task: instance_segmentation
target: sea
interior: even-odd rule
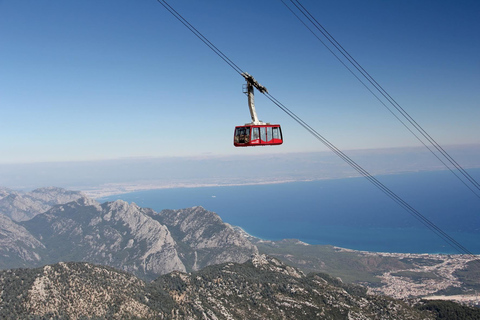
[[[356,250],[380,252],[457,254],[461,252],[435,233],[417,218],[399,205],[363,177],[341,179],[256,185],[160,189],[109,196],[97,200],[102,202],[120,199],[159,211],[166,209],[177,209],[200,206],[219,215],[224,222],[240,227],[253,236],[267,240],[298,239],[309,244],[331,245]],[[434,227],[449,236],[473,254],[480,254],[480,198],[470,190],[449,171],[431,171],[377,176],[376,178],[432,223]],[[480,169],[469,169],[469,174],[480,182]]]

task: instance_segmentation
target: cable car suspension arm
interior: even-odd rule
[[[261,125],[266,124],[259,120],[256,111],[254,101],[254,87],[262,93],[268,93],[268,91],[265,87],[261,85],[250,75],[246,72],[243,72],[241,75],[244,77],[247,82],[246,87],[246,91],[244,88],[244,94],[245,92],[248,96],[248,100],[249,108],[253,125]]]

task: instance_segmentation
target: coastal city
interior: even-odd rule
[[[431,254],[379,253],[363,252],[368,255],[391,257],[400,259],[418,261],[415,268],[403,270],[388,271],[378,276],[381,280],[383,286],[376,288],[369,288],[369,293],[376,294],[383,294],[397,299],[418,298],[433,300],[449,300],[472,306],[480,306],[478,292],[473,292],[465,294],[449,295],[434,294],[443,290],[455,288],[462,290],[463,282],[459,280],[455,273],[466,268],[469,263],[478,264],[480,261],[477,256],[457,255]]]

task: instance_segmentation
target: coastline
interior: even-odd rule
[[[314,177],[286,178],[266,179],[262,178],[254,179],[236,179],[232,181],[232,179],[222,179],[214,180],[209,182],[203,179],[200,181],[194,181],[190,180],[186,181],[141,181],[129,183],[108,183],[93,187],[81,186],[73,186],[67,188],[80,191],[91,198],[98,199],[115,195],[120,195],[142,191],[169,189],[192,188],[224,187],[243,186],[268,185],[301,182],[309,182],[331,180],[338,180],[356,178],[361,178],[362,176],[358,174],[349,174],[342,176]],[[393,172],[379,174],[375,176],[389,176],[394,175],[415,173],[422,172],[421,171]],[[444,171],[446,170],[426,170],[429,172]]]
[[[370,272],[376,268],[380,271],[372,274],[379,281],[362,280],[358,282],[366,287],[368,294],[389,296],[396,299],[405,300],[415,299],[444,300],[454,301],[466,305],[474,306],[479,305],[479,297],[472,288],[465,289],[465,278],[459,278],[458,271],[466,270],[473,261],[479,262],[480,255],[444,254],[431,254],[395,253],[364,251],[348,249],[336,246],[322,245],[310,245],[295,239],[287,239],[276,241],[263,240],[249,235],[244,230],[238,229],[244,234],[265,253],[280,259],[286,263],[299,268],[305,268],[310,272],[321,272],[332,273],[338,272],[337,276],[341,277],[346,272],[357,272],[357,276],[368,273],[368,269],[354,269],[359,265],[366,264],[371,268]],[[337,267],[335,263],[336,259],[353,262],[350,266]],[[382,270],[381,263],[387,263],[392,263],[390,270]],[[458,291],[450,295],[445,291]]]
[[[480,259],[480,255],[467,256],[460,254],[438,253],[411,253],[376,251],[356,250],[334,245],[335,251],[355,254],[374,261],[380,257],[389,258],[421,261],[425,259],[438,262],[424,265],[420,263],[409,268],[397,269],[377,274],[381,287],[370,287],[368,292],[372,294],[380,294],[399,299],[441,299],[453,301],[468,305],[475,305],[478,300],[470,291],[463,294],[447,295],[439,295],[449,288],[459,288],[463,285],[456,275],[457,271],[465,269],[469,262]],[[121,184],[109,185],[107,189],[97,190],[97,195],[102,195],[101,190],[104,196],[119,195],[127,193],[152,190],[168,189],[222,187],[233,186],[261,185],[280,184],[284,183],[317,181],[317,179],[303,180],[281,180],[276,180],[239,182],[241,181],[231,181],[223,183],[186,183],[182,182],[144,185],[138,184]],[[254,238],[259,242],[277,244],[285,240],[273,241],[266,238],[252,235],[239,226],[228,223],[247,237]],[[302,241],[297,239],[294,246],[309,247],[323,246]],[[305,257],[298,257],[298,259],[305,259]],[[424,274],[427,278],[422,278]]]
[[[119,195],[142,191],[169,189],[192,188],[224,187],[258,185],[268,185],[298,182],[307,182],[331,180],[337,180],[364,177],[358,173],[346,172],[342,174],[316,175],[302,175],[295,177],[286,175],[273,178],[211,178],[195,179],[141,180],[133,182],[129,182],[107,183],[94,186],[76,185],[66,187],[71,190],[77,190],[82,192],[89,197],[96,199],[115,195]],[[423,172],[445,172],[449,170],[442,168],[431,168],[427,169],[388,171],[374,173],[373,176],[378,177],[420,173]],[[474,166],[468,169],[479,170],[480,166]]]
[[[336,179],[334,178],[327,178],[323,179],[289,179],[267,180],[248,180],[241,182],[214,182],[210,183],[204,182],[199,182],[195,183],[189,182],[151,183],[123,183],[102,185],[97,187],[85,187],[75,188],[77,189],[89,197],[95,199],[117,195],[121,195],[135,192],[156,190],[169,189],[194,188],[223,187],[243,186],[264,185],[282,184],[286,183],[318,181]],[[351,177],[340,178],[338,179],[353,178],[353,176]]]
[[[350,249],[377,252],[406,253],[457,254],[448,244],[441,242],[430,233],[425,233],[424,227],[409,216],[387,198],[382,196],[361,177],[353,180],[351,176],[340,179],[267,179],[232,180],[218,179],[188,181],[181,179],[151,183],[105,184],[98,188],[86,190],[90,196],[102,202],[120,199],[160,211],[164,209],[179,209],[200,205],[219,214],[224,222],[241,227],[254,236],[268,240],[278,240],[286,238],[296,238],[311,245],[328,244]],[[405,182],[420,181],[427,187],[446,177],[449,173],[445,171],[438,176],[434,170],[434,176],[429,172],[409,172],[404,175],[394,174],[384,175],[384,179],[402,192],[407,192],[428,204],[436,199],[436,194],[431,193],[424,199],[418,198]],[[461,243],[474,244],[470,252],[479,253],[476,237],[478,233],[470,228],[455,225],[456,229],[446,231]],[[458,203],[445,201],[446,210],[436,212],[435,222],[440,223],[441,227],[452,226],[451,209],[459,209]],[[469,206],[463,215],[455,214],[466,218],[473,216]],[[386,239],[382,242],[372,242],[372,238]],[[266,223],[272,227],[265,229],[258,226]],[[448,200],[444,195],[446,191],[440,190],[438,194]],[[346,195],[352,201],[341,201]],[[468,194],[460,198],[463,202]],[[474,200],[467,199],[466,205]],[[479,203],[472,203],[477,209]],[[429,209],[438,209],[438,205]],[[250,204],[257,204],[254,209]]]

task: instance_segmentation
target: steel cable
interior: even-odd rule
[[[473,256],[475,255],[437,226],[405,201],[399,196],[383,184],[339,149],[320,134],[294,113],[282,104],[270,94],[266,93],[265,95],[276,105],[317,139],[348,164],[394,201],[402,207],[414,217],[449,244],[451,246],[459,252]]]
[[[428,141],[448,162],[452,165],[480,192],[480,184],[456,161],[400,106],[376,80],[362,67],[314,17],[298,0],[289,0],[307,19],[345,58],[387,101]],[[448,165],[416,134],[366,85],[324,41],[282,0],[281,1],[288,9],[335,57],[356,79],[362,83],[362,84],[406,129],[411,133],[449,170],[473,193],[480,199],[480,194],[473,189]]]
[[[295,121],[338,156],[394,201],[408,212],[453,248],[459,252],[474,257],[474,254],[462,245],[414,208],[374,177],[358,164],[320,134],[298,116],[280,102],[269,93],[265,92],[266,97]],[[218,55],[231,67],[238,73],[242,75],[243,71],[237,66],[224,54],[177,12],[164,0],[156,0],[161,4],[173,15],[213,51]]]
[[[233,69],[240,74],[245,73],[234,63],[220,50],[212,43],[200,32],[193,26],[179,13],[164,0],[157,0],[160,4],[176,18],[196,36],[215,53],[223,60]]]

